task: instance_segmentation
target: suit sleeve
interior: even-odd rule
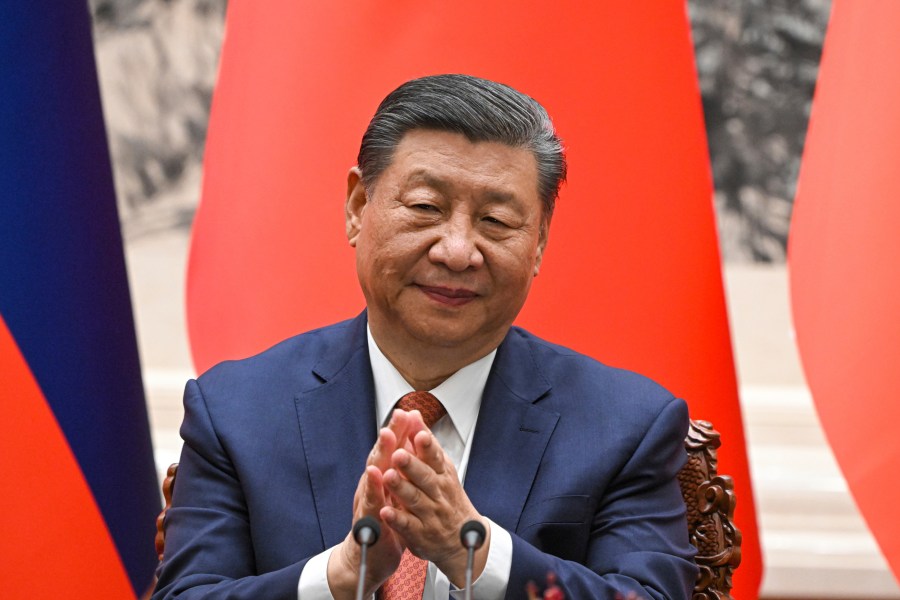
[[[676,477],[685,460],[684,441],[688,425],[687,407],[682,400],[672,399],[656,416],[628,461],[614,478],[600,499],[590,525],[590,532],[585,563],[565,560],[544,552],[515,534],[513,538],[513,563],[506,599],[522,598],[529,579],[542,586],[545,573],[554,572],[567,598],[610,600],[634,591],[641,598],[676,600],[691,598],[697,570],[693,560],[694,550],[688,541],[684,503]]]
[[[298,582],[306,560],[285,566],[277,571],[260,574],[256,572],[247,508],[238,478],[232,463],[218,438],[199,384],[190,380],[185,391],[185,415],[181,430],[184,444],[173,493],[173,502],[166,519],[166,547],[153,600],[245,599],[296,600]]]

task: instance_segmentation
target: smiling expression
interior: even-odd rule
[[[346,211],[348,240],[356,249],[358,277],[367,302],[369,322],[376,339],[420,349],[455,349],[475,360],[499,345],[522,306],[541,263],[547,228],[542,216],[542,203],[538,195],[536,162],[531,150],[495,142],[470,142],[463,135],[449,132],[418,129],[407,132],[395,149],[392,162],[369,191],[363,187],[358,169],[350,170]]]

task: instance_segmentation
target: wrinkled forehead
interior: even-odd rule
[[[474,137],[467,133],[449,129],[433,127],[415,127],[406,131],[398,138],[396,143],[387,155],[386,169],[392,165],[399,149],[408,146],[413,139],[418,147],[424,152],[430,152],[436,155],[440,155],[446,147],[446,140],[450,139],[463,140],[474,146],[496,146],[514,151],[520,156],[522,161],[535,165],[535,178],[536,184],[538,178],[537,165],[538,157],[535,151],[526,144],[511,144],[503,140],[487,137]],[[384,170],[375,178],[375,182],[382,175]]]

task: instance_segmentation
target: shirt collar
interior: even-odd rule
[[[495,349],[486,356],[462,368],[438,386],[430,391],[444,406],[453,424],[463,441],[467,441],[476,421],[484,389],[496,353]],[[377,422],[383,425],[396,402],[404,395],[414,390],[382,352],[375,341],[367,324],[367,334],[369,354],[373,374],[376,400]]]

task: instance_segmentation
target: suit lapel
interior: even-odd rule
[[[545,450],[559,418],[558,413],[540,407],[536,402],[550,390],[550,385],[535,362],[526,340],[518,330],[511,330],[498,350],[483,396],[465,480],[465,489],[477,510],[509,531],[515,531],[523,508],[534,481]]]
[[[295,399],[303,447],[324,548],[333,546],[344,538],[352,525],[351,503],[368,454],[376,439],[374,389],[365,331],[366,319],[364,312],[344,330],[335,334],[313,371],[322,383],[312,389],[298,392]],[[465,488],[476,509],[510,531],[515,531],[548,443],[559,419],[559,414],[535,404],[551,387],[533,358],[526,339],[516,330],[512,330],[498,350],[483,396],[465,480]]]
[[[344,539],[352,524],[351,503],[368,454],[376,439],[374,389],[366,339],[366,317],[364,312],[345,329],[335,334],[313,371],[322,382],[318,387],[298,393],[295,399],[303,447],[324,548],[330,547]]]

